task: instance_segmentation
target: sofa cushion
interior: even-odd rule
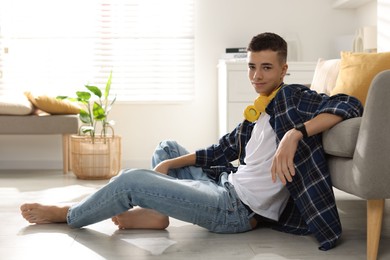
[[[366,100],[367,94],[372,80],[379,72],[390,69],[390,52],[378,53],[363,53],[341,52],[341,58],[340,69],[335,88],[331,91],[331,95],[342,93],[354,96],[359,99],[364,106]]]
[[[343,157],[352,158],[355,150],[361,122],[361,117],[357,117],[359,118],[354,118],[343,121],[336,125],[330,129],[324,132],[322,136],[325,153],[336,156]]]
[[[64,114],[78,114],[80,110],[80,107],[76,105],[76,104],[69,101],[56,99],[55,97],[51,97],[46,95],[39,95],[35,96],[30,92],[25,92],[25,94],[30,101],[34,104],[34,106],[41,110],[50,114],[55,114],[59,115]]]
[[[19,96],[0,96],[0,115],[27,115],[31,114],[34,110],[34,108],[32,104],[25,96],[21,95]]]
[[[41,116],[35,115],[19,116],[0,116],[0,134],[18,135],[53,134],[77,134],[79,129],[79,123],[77,115],[49,115]]]
[[[329,95],[336,85],[336,81],[338,76],[340,64],[340,59],[335,59],[327,60],[320,58],[317,63],[310,88],[320,93],[324,93]]]

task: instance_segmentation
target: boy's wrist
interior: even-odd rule
[[[296,139],[297,141],[301,141],[299,140],[303,139],[303,135],[302,132],[301,132],[294,128],[293,130],[292,128],[293,135],[295,140]]]

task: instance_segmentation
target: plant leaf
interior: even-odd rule
[[[108,98],[111,86],[112,76],[112,71],[111,71],[108,79],[106,84],[104,98],[106,99]]]
[[[86,133],[93,133],[94,131],[94,127],[92,126],[81,126],[80,128],[81,132]]]
[[[116,95],[115,97],[106,108],[106,113],[107,117],[112,108],[114,103],[115,103],[116,99]]]
[[[106,122],[106,125],[112,126],[115,125],[115,121],[113,120],[109,120],[111,121]]]
[[[93,115],[95,120],[105,120],[106,116],[106,115],[105,111],[101,105],[96,102],[94,102],[93,107]]]
[[[95,95],[100,98],[102,97],[102,93],[100,89],[98,87],[94,86],[85,85],[86,88]]]
[[[78,100],[84,102],[88,102],[91,97],[91,94],[89,92],[83,91],[77,91],[76,94],[78,98]]]
[[[82,122],[86,124],[90,124],[92,123],[91,120],[89,113],[82,109],[81,109],[79,113],[79,117]]]

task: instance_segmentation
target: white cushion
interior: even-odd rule
[[[27,115],[31,114],[34,110],[34,107],[30,101],[23,95],[13,97],[11,96],[0,96],[0,115]]]
[[[326,60],[320,58],[317,63],[315,71],[313,76],[313,80],[310,88],[313,90],[317,91],[319,93],[324,93],[328,95],[330,95],[330,94],[332,90],[336,85],[336,83],[339,71],[340,63],[340,59],[336,59]]]

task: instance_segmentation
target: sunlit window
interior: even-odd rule
[[[61,1],[45,0],[1,0],[0,8],[0,94],[10,94],[30,90],[56,95],[70,95],[87,83],[103,86],[110,72],[113,72],[112,90],[117,96],[118,100],[133,101],[182,101],[191,99],[193,95],[194,75],[194,57],[193,0],[66,0]]]

